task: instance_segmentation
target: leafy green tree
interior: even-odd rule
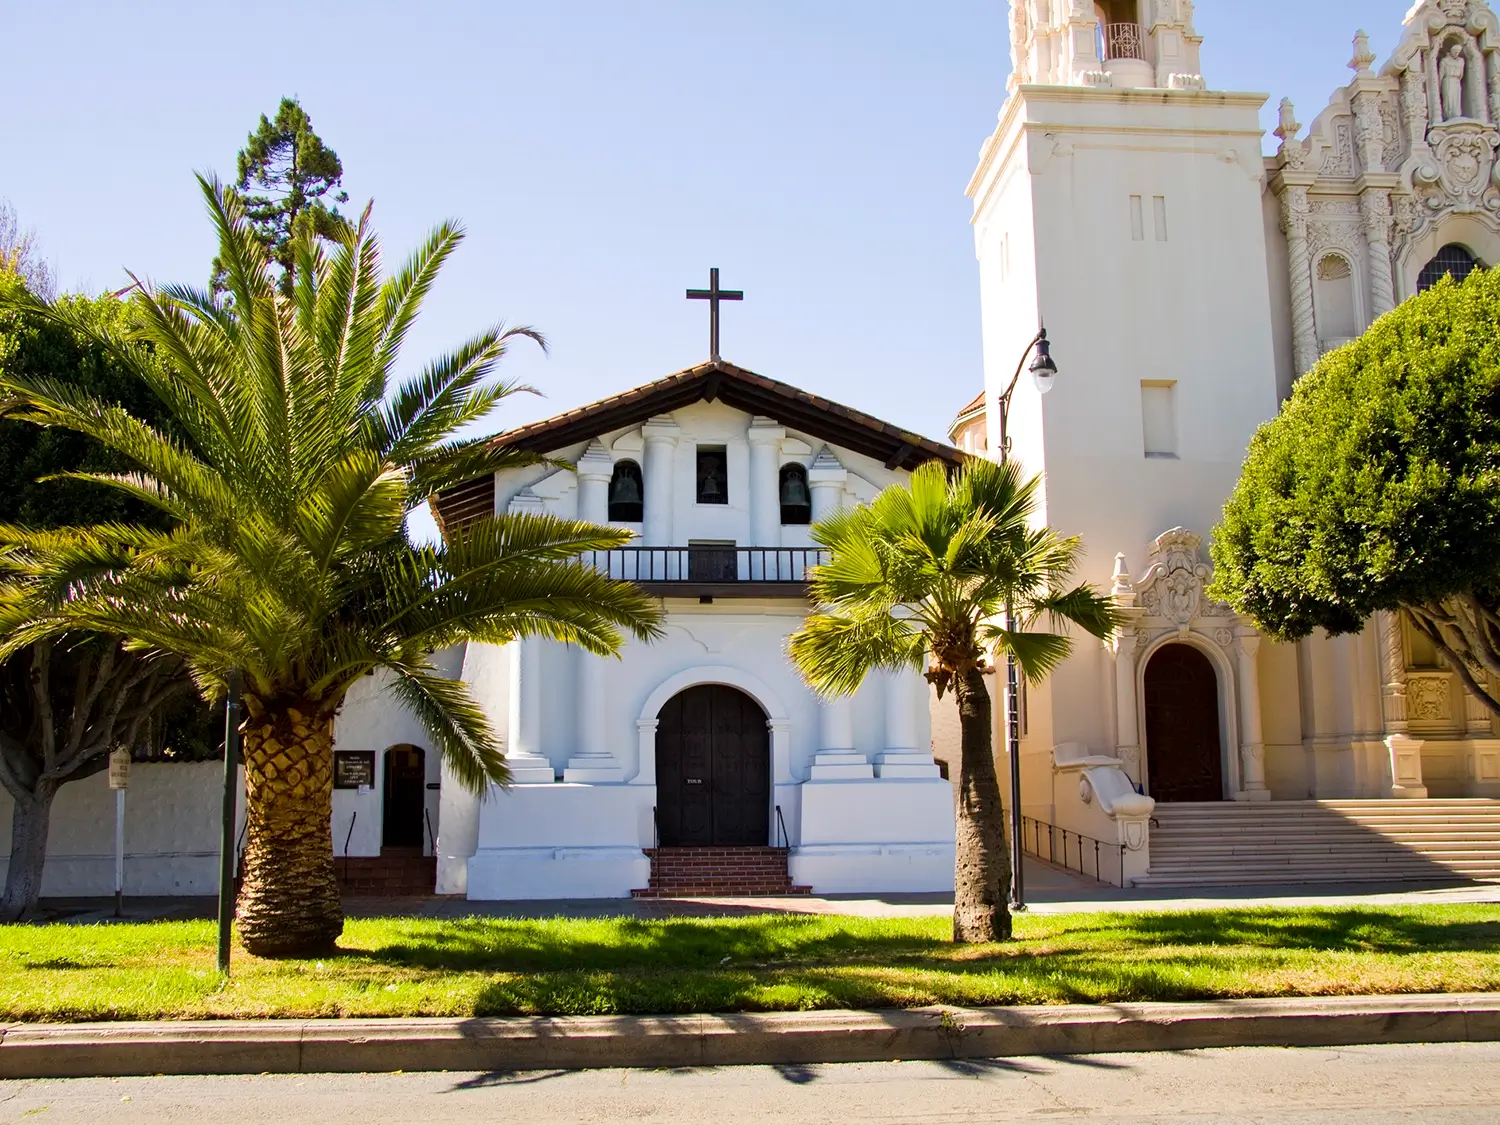
[[[300,223],[321,239],[337,239],[347,224],[336,208],[326,202],[347,203],[347,193],[339,189],[344,171],[336,153],[313,130],[311,120],[296,98],[282,98],[274,120],[264,116],[239,153],[237,187],[242,196],[246,214],[265,250],[281,269],[282,293],[291,294],[294,266],[293,236]],[[226,265],[216,260],[216,278],[222,275]]]
[[[1038,480],[1023,481],[1017,467],[973,458],[951,476],[935,462],[916,469],[907,487],[888,487],[871,506],[840,511],[813,526],[813,540],[830,549],[830,560],[811,573],[811,595],[820,607],[790,639],[792,661],[816,690],[827,695],[851,695],[874,668],[924,670],[941,697],[951,688],[956,697],[962,728],[956,843],[955,942],[1007,941],[1012,934],[1008,899],[1010,860],[992,742],[992,709],[986,682],[990,654],[1012,653],[1022,673],[1035,682],[1050,673],[1070,652],[1069,624],[1103,638],[1118,623],[1112,603],[1087,586],[1065,586],[1082,546],[1034,523]],[[1015,612],[1013,628],[1002,622],[1008,604]],[[1053,632],[1035,628],[1044,620]]]
[[[403,342],[442,265],[463,237],[451,223],[438,227],[405,267],[383,281],[379,248],[366,216],[329,249],[305,228],[293,236],[297,283],[290,299],[280,293],[236,192],[201,180],[226,264],[224,297],[176,285],[133,297],[141,349],[119,334],[77,324],[66,309],[27,304],[95,334],[165,404],[183,439],[54,378],[0,375],[27,421],[83,433],[127,457],[138,469],[124,474],[77,474],[151,505],[171,521],[171,529],[114,523],[47,533],[0,527],[10,579],[0,587],[0,655],[79,628],[127,637],[132,648],[183,658],[205,695],[223,697],[231,669],[244,672],[248,839],[238,917],[245,948],[262,955],[308,954],[332,948],[343,927],[331,845],[332,723],[349,689],[368,670],[385,669],[392,694],[425,725],[456,779],[477,791],[509,779],[503,755],[485,714],[462,682],[443,676],[429,659],[433,651],[463,641],[501,643],[536,634],[601,655],[617,652],[626,632],[646,639],[659,633],[660,607],[632,584],[615,581],[579,560],[582,554],[623,545],[630,533],[552,517],[492,517],[449,531],[446,545],[414,547],[405,538],[405,516],[444,489],[535,458],[455,433],[486,416],[517,387],[488,378],[515,338],[539,336],[531,329],[488,328],[397,386],[391,384]]]
[[[0,909],[0,922],[27,918],[35,911],[47,849],[51,806],[60,787],[105,769],[109,752],[120,745],[143,757],[201,756],[207,751],[208,715],[177,660],[125,651],[117,638],[78,634],[35,642],[0,663],[0,782],[14,801],[10,859]],[[42,530],[83,523],[140,520],[167,527],[153,510],[128,497],[50,476],[73,471],[111,472],[128,468],[123,459],[84,435],[0,418],[0,520]],[[160,420],[161,405],[109,352],[85,335],[30,310],[0,312],[0,374],[24,378],[50,378],[106,401],[124,404],[142,416]],[[69,297],[62,304],[70,316],[102,328],[119,329],[126,311],[118,299]],[[0,296],[20,297],[31,285],[16,274],[0,271]]]
[[[1357,632],[1377,610],[1404,614],[1434,643],[1479,700],[1500,714],[1491,677],[1500,677],[1500,271],[1476,271],[1461,285],[1447,279],[1379,319],[1362,338],[1325,356],[1298,384],[1279,416],[1258,431],[1212,544],[1215,577],[1211,591],[1279,640],[1297,640],[1320,628],[1332,634]]]

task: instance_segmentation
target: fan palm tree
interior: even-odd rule
[[[132,649],[181,657],[206,697],[223,697],[231,670],[243,672],[248,835],[238,921],[245,948],[262,955],[304,954],[331,948],[343,927],[331,845],[332,723],[351,685],[369,670],[384,670],[391,693],[422,721],[457,780],[476,791],[508,779],[503,753],[484,713],[462,683],[439,674],[429,654],[460,641],[503,643],[530,634],[570,643],[599,655],[617,652],[626,633],[646,639],[659,633],[659,608],[641,592],[577,561],[581,554],[622,545],[628,533],[554,517],[493,517],[449,531],[444,546],[412,546],[403,532],[407,513],[448,487],[522,463],[528,456],[455,435],[520,387],[488,378],[514,339],[539,337],[532,329],[492,327],[394,387],[400,349],[442,265],[462,239],[459,227],[440,225],[400,271],[385,280],[368,215],[329,246],[306,234],[296,241],[295,289],[283,297],[235,192],[200,177],[225,267],[224,292],[140,285],[130,337],[104,339],[167,407],[181,440],[59,379],[0,374],[0,397],[11,416],[85,433],[139,466],[123,474],[69,474],[129,493],[168,515],[170,531],[118,524],[50,530],[0,528],[0,658],[34,641],[71,633],[120,635]],[[62,320],[66,309],[32,306]]]
[[[906,487],[890,486],[868,507],[841,510],[813,527],[813,539],[830,550],[829,562],[812,570],[809,589],[818,609],[790,639],[790,655],[806,680],[823,695],[851,695],[874,668],[924,670],[940,696],[954,691],[961,722],[961,756],[956,837],[954,941],[1008,941],[1012,931],[1007,900],[1011,861],[992,745],[992,709],[986,681],[991,653],[1012,655],[1028,680],[1042,679],[1066,657],[1072,644],[1067,633],[1036,629],[1043,620],[1054,631],[1076,626],[1101,638],[1118,624],[1112,604],[1088,586],[1065,587],[1081,550],[1080,542],[1033,525],[1038,480],[1023,481],[1016,466],[974,459],[950,476],[937,462],[917,468]],[[1014,609],[1013,624],[1002,623],[1008,605]]]

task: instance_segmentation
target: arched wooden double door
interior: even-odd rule
[[[1176,643],[1164,646],[1152,656],[1146,668],[1144,688],[1149,794],[1161,803],[1219,801],[1224,799],[1218,675],[1207,657],[1191,645]]]
[[[657,827],[662,847],[764,846],[768,843],[771,782],[769,733],[766,714],[752,698],[737,689],[721,685],[701,685],[686,690],[669,700],[660,712],[656,739]]]

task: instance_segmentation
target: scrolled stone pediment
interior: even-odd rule
[[[1231,607],[1207,597],[1206,588],[1213,569],[1202,557],[1202,537],[1184,528],[1174,528],[1158,537],[1151,549],[1153,561],[1141,579],[1133,585],[1137,604],[1147,619],[1155,619],[1158,623],[1183,629],[1204,618],[1234,618]]]

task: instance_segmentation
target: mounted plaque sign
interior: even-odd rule
[[[334,751],[334,789],[372,789],[374,784],[375,756],[374,751]]]

